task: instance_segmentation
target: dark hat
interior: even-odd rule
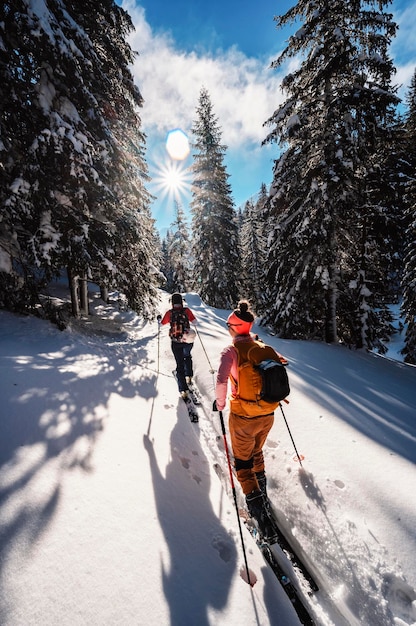
[[[182,307],[183,305],[183,301],[182,297],[180,293],[174,293],[172,296],[171,300],[172,302],[172,306],[176,308],[178,307]]]

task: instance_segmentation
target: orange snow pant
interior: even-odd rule
[[[273,425],[274,421],[274,413],[263,416],[251,417],[249,418],[240,416],[231,412],[229,414],[229,429],[231,441],[235,462],[236,474],[245,495],[246,495],[259,488],[256,476],[256,473],[264,471],[264,466],[263,447],[269,432]]]

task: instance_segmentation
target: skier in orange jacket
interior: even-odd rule
[[[235,463],[236,474],[246,498],[247,506],[251,516],[256,519],[264,536],[269,538],[275,533],[266,510],[268,505],[263,447],[270,430],[274,422],[274,412],[252,417],[240,415],[233,412],[233,401],[238,395],[238,371],[239,355],[247,354],[248,348],[256,343],[250,332],[255,319],[246,300],[242,300],[227,320],[227,327],[232,338],[233,344],[222,350],[216,383],[216,398],[213,409],[221,411],[225,408],[229,379],[231,383],[231,394],[229,418],[229,429]]]

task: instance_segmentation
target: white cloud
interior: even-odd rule
[[[401,10],[399,9],[394,12],[394,19],[398,25],[398,31],[396,37],[392,43],[393,54],[399,58],[404,58],[408,60],[413,59],[413,64],[415,64],[415,58],[416,54],[415,43],[414,26],[416,22],[416,3],[409,3],[406,8]]]
[[[136,29],[130,39],[131,46],[140,53],[133,67],[134,77],[144,99],[142,114],[143,127],[146,133],[166,134],[170,129],[180,127],[188,133],[195,118],[199,95],[202,85],[208,89],[222,132],[222,142],[233,150],[242,145],[260,148],[260,144],[267,134],[267,128],[262,126],[283,100],[280,84],[281,74],[269,68],[271,59],[260,60],[248,57],[235,47],[220,52],[215,56],[203,56],[194,51],[190,52],[181,51],[169,32],[155,33],[147,22],[144,9],[136,4],[134,0],[124,0],[123,7],[131,16]],[[395,19],[399,25],[397,37],[392,41],[392,53],[397,70],[392,82],[401,86],[399,95],[403,98],[415,69],[414,25],[416,18],[416,2],[404,10],[395,14]]]
[[[395,84],[400,85],[399,95],[402,99],[406,94],[416,67],[416,54],[414,28],[416,21],[416,3],[414,2],[403,10],[395,11],[394,18],[398,26],[398,30],[397,35],[392,42],[391,51],[397,72],[393,80]]]
[[[208,90],[222,133],[222,142],[232,149],[246,142],[260,146],[268,131],[262,126],[282,100],[279,77],[276,71],[269,68],[270,60],[260,61],[246,56],[236,48],[232,48],[216,56],[201,56],[194,52],[180,51],[168,33],[154,34],[146,21],[144,9],[136,6],[133,0],[124,0],[123,6],[131,16],[136,29],[130,40],[133,49],[138,51],[140,55],[133,66],[133,75],[145,101],[141,117],[145,131],[149,133],[150,128],[165,133],[172,128],[180,127],[189,132],[196,113],[199,95],[202,85]]]

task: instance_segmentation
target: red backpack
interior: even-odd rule
[[[189,330],[190,326],[189,319],[184,308],[180,308],[176,309],[174,307],[171,311],[170,320],[170,326],[169,335],[174,341],[178,341],[180,342],[184,334]]]

